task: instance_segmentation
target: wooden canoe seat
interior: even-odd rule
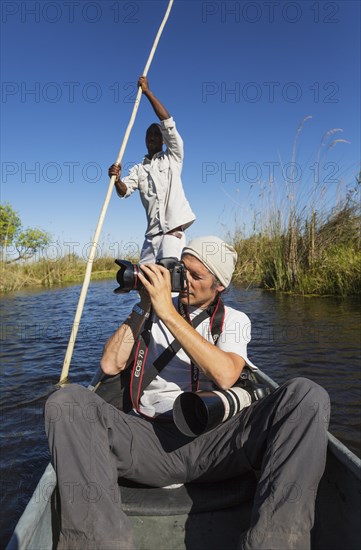
[[[209,512],[238,506],[250,502],[253,498],[257,481],[255,475],[251,473],[235,478],[216,482],[198,483],[191,483],[171,488],[157,488],[136,484],[123,479],[118,480],[121,487],[121,495],[124,511],[130,516],[166,516]]]

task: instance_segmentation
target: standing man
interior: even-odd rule
[[[154,123],[147,129],[145,141],[148,153],[141,162],[130,169],[129,175],[120,180],[121,166],[114,164],[109,168],[109,176],[117,176],[115,183],[117,193],[120,197],[128,198],[135,190],[139,190],[142,203],[145,209],[147,218],[147,227],[141,252],[140,263],[152,263],[156,260],[163,257],[179,257],[185,244],[185,229],[194,222],[195,217],[185,196],[181,179],[181,174],[183,162],[183,142],[176,128],[175,122],[167,110],[149,89],[148,81],[145,76],[140,76],[138,84],[142,89],[143,94],[147,97],[160,121],[160,124]],[[163,142],[167,148],[163,152]]]
[[[317,487],[325,467],[329,408],[329,398],[324,389],[307,378],[296,378],[284,383],[271,394],[243,409],[230,419],[207,432],[195,437],[183,436],[171,419],[174,400],[184,391],[215,388],[227,390],[235,384],[248,361],[247,344],[250,339],[250,322],[247,315],[223,304],[221,294],[230,283],[237,257],[234,249],[216,237],[204,237],[193,240],[183,251],[182,261],[186,269],[188,288],[172,299],[170,273],[164,266],[154,264],[142,265],[140,300],[127,319],[106,343],[101,363],[104,373],[114,375],[126,369],[135,344],[134,379],[139,368],[144,374],[143,381],[155,362],[175,339],[179,348],[152,382],[132,393],[133,409],[128,415],[107,403],[98,395],[79,385],[70,385],[52,394],[46,404],[46,428],[58,483],[57,505],[61,518],[61,533],[58,550],[130,550],[134,548],[130,523],[122,509],[117,476],[147,485],[158,486],[196,481],[221,481],[253,470],[257,474],[258,480],[250,526],[239,542],[241,550],[309,550]],[[217,313],[221,312],[222,326],[215,344],[211,336]],[[141,353],[144,342],[148,353]],[[84,498],[92,488],[91,498]],[[149,316],[151,307],[155,315]]]

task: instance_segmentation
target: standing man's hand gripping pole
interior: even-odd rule
[[[127,186],[122,182],[120,178],[121,172],[121,164],[117,165],[118,164],[114,164],[109,167],[108,173],[109,177],[116,176],[115,184],[116,190],[119,196],[123,196],[126,194],[127,190]]]

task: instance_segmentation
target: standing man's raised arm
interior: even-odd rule
[[[171,115],[169,113],[162,103],[158,100],[150,90],[149,87],[148,81],[146,76],[141,76],[138,81],[138,84],[142,89],[143,94],[147,97],[160,121],[164,120],[169,119]]]

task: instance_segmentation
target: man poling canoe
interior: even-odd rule
[[[116,176],[112,176],[109,183],[106,196],[102,207],[90,250],[83,283],[80,295],[64,360],[59,383],[61,385],[67,383],[69,369],[82,314],[89,285],[91,277],[92,267],[96,256],[98,243],[113,190]],[[139,87],[130,118],[115,164],[120,165],[133,127],[141,99],[142,91],[141,87]],[[143,71],[143,76],[147,75],[158,45],[162,33],[170,14],[174,0],[169,0],[168,6],[156,36],[151,50]]]
[[[160,121],[160,125],[153,123],[147,128],[145,141],[147,149],[147,154],[141,163],[132,167],[128,176],[120,179],[121,165],[113,164],[109,169],[109,177],[116,176],[115,185],[118,195],[125,198],[129,197],[135,190],[139,191],[142,203],[145,209],[147,218],[147,226],[145,237],[140,256],[140,263],[153,262],[158,259],[166,257],[174,257],[179,259],[182,250],[185,244],[185,229],[194,222],[195,217],[185,196],[181,179],[181,174],[183,162],[183,142],[176,128],[175,122],[165,107],[151,91],[146,76],[141,76],[137,84],[148,99]],[[163,152],[163,142],[168,148]]]

